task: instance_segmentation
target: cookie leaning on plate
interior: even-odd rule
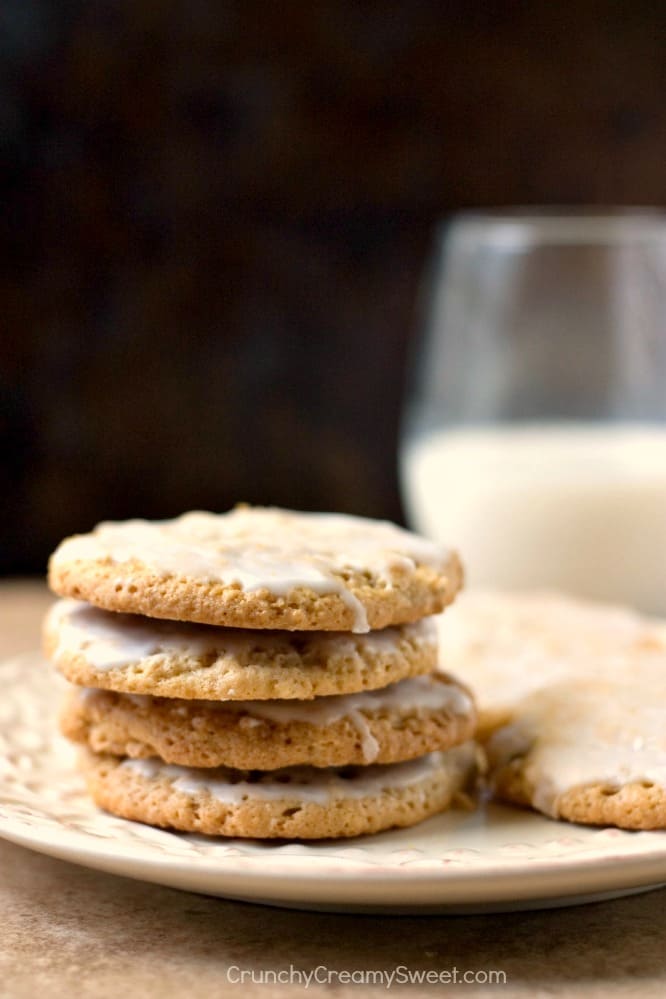
[[[455,748],[404,763],[343,769],[289,768],[266,774],[223,769],[210,771],[172,766],[153,760],[124,760],[84,751],[82,766],[93,801],[114,814],[158,826],[215,835],[268,838],[317,839],[331,837],[346,837],[377,832],[386,828],[410,826],[447,808],[468,783],[475,770],[476,750],[471,742]]]
[[[231,767],[241,769],[268,770],[302,764],[321,767],[399,762],[457,746],[473,737],[476,719],[472,697],[455,680],[442,675],[404,680],[381,690],[318,698],[312,701],[199,701],[131,695],[81,688],[72,691],[61,718],[61,729],[67,737],[100,753],[133,758],[161,758],[164,762],[193,767]]]
[[[437,621],[441,659],[447,671],[463,676],[473,689],[479,710],[479,735],[482,740],[499,726],[511,722],[526,697],[548,685],[570,677],[587,677],[597,673],[603,676],[616,657],[637,655],[661,648],[666,626],[622,606],[584,600],[549,591],[509,592],[473,590],[460,595],[451,609]]]
[[[79,685],[136,694],[215,700],[282,699],[303,699],[379,688],[405,678],[432,672],[437,665],[437,644],[435,626],[429,619],[365,634],[326,632],[282,632],[223,628],[110,613],[74,600],[60,600],[49,611],[44,622],[43,635],[46,654],[67,679]]]
[[[486,594],[469,594],[451,616],[451,630],[441,629],[445,660],[471,684],[478,697],[489,764],[489,779],[497,795],[505,800],[534,808],[553,818],[594,825],[612,825],[629,829],[666,829],[666,623],[622,608],[551,594]]]
[[[453,600],[462,583],[462,570],[457,554],[389,523],[333,514],[298,513],[270,508],[239,507],[225,514],[194,512],[166,522],[135,521],[101,524],[91,533],[66,539],[55,551],[49,562],[49,584],[57,594],[86,600],[104,609],[162,618],[244,628],[362,632],[410,622],[438,612]]]
[[[583,824],[612,825],[628,829],[666,829],[666,648],[662,654],[626,662],[624,673],[611,666],[606,676],[589,679],[573,678],[545,687],[524,700],[515,722],[496,731],[487,743],[492,783],[499,796],[514,803],[531,806],[549,816]]]

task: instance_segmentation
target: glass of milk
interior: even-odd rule
[[[401,472],[407,515],[415,529],[461,549],[470,586],[556,588],[580,595],[632,604],[646,611],[666,613],[666,214],[634,210],[597,214],[516,212],[460,215],[440,233],[426,286],[421,339],[417,348],[404,420],[401,449]]]

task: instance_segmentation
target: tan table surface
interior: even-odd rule
[[[566,909],[470,917],[389,917],[322,914],[275,909],[199,896],[108,875],[58,861],[0,841],[0,997],[108,997],[173,997],[262,996],[378,996],[388,994],[381,986],[260,983],[232,984],[227,977],[228,968],[287,972],[290,966],[302,970],[392,969],[401,964],[413,969],[503,969],[509,984],[492,988],[477,985],[441,986],[394,986],[394,993],[522,996],[663,997],[666,993],[666,889],[618,900]],[[0,582],[0,655],[37,647],[39,620],[50,599],[40,583]]]

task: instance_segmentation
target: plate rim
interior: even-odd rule
[[[430,906],[512,903],[524,901],[537,903],[560,899],[563,904],[575,904],[577,898],[597,893],[604,895],[666,886],[666,859],[658,866],[650,854],[641,859],[644,863],[619,866],[609,858],[579,890],[562,890],[563,875],[571,879],[581,873],[579,863],[564,869],[550,867],[540,874],[538,891],[534,891],[531,871],[522,870],[517,881],[511,868],[494,875],[491,890],[473,869],[448,871],[446,876],[433,880],[432,872],[399,870],[398,877],[386,878],[381,870],[375,876],[359,877],[358,873],[345,877],[307,874],[290,871],[265,873],[250,866],[236,870],[203,865],[194,868],[188,860],[172,858],[166,863],[150,857],[128,857],[88,846],[78,849],[75,841],[86,836],[82,833],[75,834],[72,844],[26,835],[1,827],[0,838],[54,858],[91,869],[174,888],[213,895],[279,904],[346,904],[353,908],[366,903],[381,907],[405,907],[405,896],[412,889],[420,891],[421,898],[411,900],[408,907],[413,911]],[[213,875],[214,882],[193,887],[193,881],[201,882]],[[615,876],[608,880],[606,866],[611,866]],[[360,891],[364,896],[362,901],[357,897]]]
[[[408,901],[411,911],[434,905],[522,901],[565,898],[574,902],[577,895],[654,887],[666,882],[666,833],[583,827],[551,820],[554,840],[576,839],[576,829],[609,834],[607,846],[587,848],[583,839],[580,850],[539,856],[545,845],[530,844],[534,853],[457,864],[454,858],[420,857],[392,861],[390,854],[368,854],[368,859],[312,853],[306,854],[308,843],[267,842],[265,854],[234,853],[236,840],[226,840],[230,852],[213,855],[195,852],[179,854],[153,850],[148,840],[128,840],[124,849],[111,837],[102,837],[87,829],[68,826],[56,815],[45,825],[21,816],[20,806],[0,800],[0,837],[28,849],[93,869],[178,888],[260,901],[272,894],[271,904],[343,903],[353,910],[371,897],[373,905],[398,908],[413,891],[420,897]],[[23,669],[44,662],[41,653],[32,651],[0,660],[0,671],[19,661]],[[338,850],[354,853],[366,837],[337,842]],[[20,702],[15,689],[19,679],[6,685],[6,696]],[[206,840],[203,836],[161,830],[164,834]],[[580,891],[561,890],[581,877]],[[127,823],[128,827],[145,825],[109,816],[115,823]],[[632,850],[622,849],[632,840],[641,846]],[[393,830],[398,836],[412,830]],[[41,807],[48,817],[48,802]],[[522,810],[528,819],[534,813]],[[438,816],[425,821],[435,823]]]

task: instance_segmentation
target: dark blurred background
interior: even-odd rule
[[[666,198],[666,4],[644,1],[559,3],[313,0],[181,0],[0,0],[0,124],[3,257],[0,443],[2,454],[0,572],[42,571],[49,550],[67,532],[89,529],[99,518],[171,516],[191,507],[225,509],[239,499],[401,518],[395,459],[404,373],[419,279],[437,220],[463,207],[514,204],[663,204]]]

